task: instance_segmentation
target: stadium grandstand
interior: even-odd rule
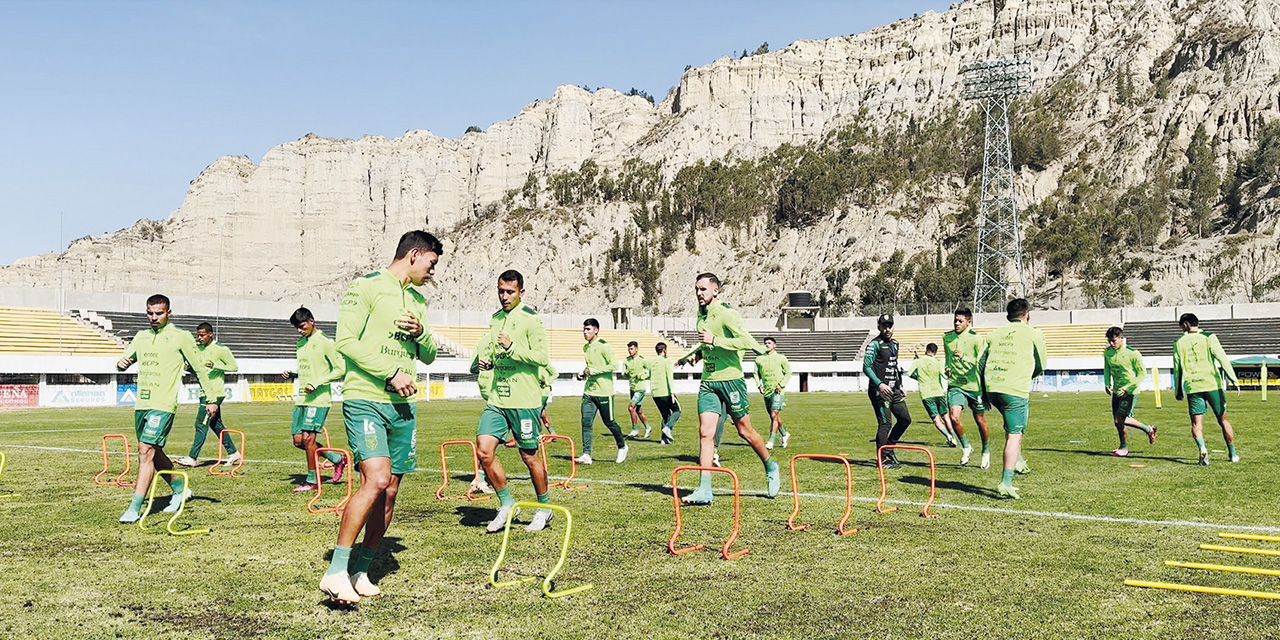
[[[118,354],[121,350],[120,345],[101,331],[53,309],[0,306],[0,354],[39,355],[43,354],[86,355]]]

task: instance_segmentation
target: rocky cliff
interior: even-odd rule
[[[1061,146],[1042,163],[1021,166],[1017,183],[1023,203],[1070,202],[1086,181],[1111,194],[1174,176],[1170,190],[1190,190],[1178,181],[1198,127],[1212,143],[1212,165],[1222,180],[1257,146],[1265,124],[1280,116],[1280,1],[1265,0],[972,0],[847,37],[792,43],[788,48],[688,69],[670,95],[656,105],[639,96],[566,86],[507,120],[454,140],[415,130],[397,138],[327,139],[312,135],[272,148],[258,166],[242,156],[217,159],[194,180],[183,205],[164,221],[142,220],[125,230],[75,241],[65,254],[34,256],[0,268],[0,286],[57,286],[61,273],[70,287],[104,291],[161,291],[305,302],[334,300],[352,277],[386,264],[398,235],[411,228],[431,229],[445,237],[447,253],[430,296],[443,306],[488,308],[494,274],[510,266],[526,272],[530,300],[546,310],[596,312],[609,304],[646,305],[663,314],[692,310],[691,276],[703,270],[722,272],[737,305],[768,315],[786,290],[799,288],[856,298],[855,282],[897,249],[911,255],[959,250],[953,241],[970,227],[976,148],[957,149],[952,169],[876,191],[876,198],[847,198],[804,224],[780,224],[772,204],[727,225],[688,209],[688,226],[657,260],[658,238],[683,209],[659,218],[656,201],[668,199],[682,170],[701,161],[743,165],[785,149],[818,147],[854,124],[880,136],[974,108],[961,104],[962,66],[997,55],[1018,54],[1034,61],[1036,95],[1021,101],[1045,112]],[[1140,256],[1147,270],[1127,284],[1136,303],[1194,301],[1205,295],[1195,284],[1216,268],[1203,256],[1218,255],[1239,226],[1218,222],[1207,239],[1176,242],[1187,233],[1177,211],[1195,206],[1175,196],[1150,245],[1115,249],[1115,256]],[[557,197],[558,180],[592,171],[619,181],[637,164],[656,168],[657,186],[638,200],[622,194]],[[1082,268],[1060,268],[1047,257],[1029,256],[1029,285],[1057,304],[1082,303]],[[1246,246],[1277,242],[1268,175],[1250,183],[1253,210]],[[616,238],[631,234],[644,246],[652,290],[645,294],[639,276],[624,277]],[[637,229],[636,211],[652,207],[656,229]],[[1028,236],[1049,219],[1041,212],[1026,219]],[[1215,221],[1225,216],[1226,198],[1213,199]],[[1221,300],[1249,295],[1240,288],[1221,291]],[[784,161],[772,179],[788,179]]]

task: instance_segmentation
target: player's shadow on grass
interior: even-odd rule
[[[468,527],[485,527],[496,516],[498,509],[498,503],[494,501],[492,507],[481,506],[461,505],[455,508],[455,513],[460,516],[459,524]]]
[[[995,490],[966,483],[953,481],[947,481],[943,480],[935,483],[937,489],[944,489],[968,493],[984,497],[995,498],[1000,498],[999,494]],[[927,487],[929,483],[927,477],[913,476],[906,476],[899,479],[898,482],[906,484],[918,485],[923,487]]]
[[[1077,449],[1037,448],[1030,448],[1025,451],[1039,451],[1072,454],[1078,454],[1110,458],[1116,458],[1120,460],[1129,459],[1152,460],[1161,460],[1191,466],[1198,466],[1198,460],[1165,456],[1158,456],[1144,455],[1132,452],[1127,456],[1122,457],[1118,456],[1112,456],[1109,451],[1083,450]]]
[[[391,536],[385,536],[379,546],[377,554],[369,567],[368,574],[371,580],[376,583],[383,577],[400,569],[400,565],[395,555],[408,549],[402,542],[402,538]],[[323,555],[323,561],[328,562],[332,561],[333,549],[329,548]],[[358,553],[358,548],[352,554]]]

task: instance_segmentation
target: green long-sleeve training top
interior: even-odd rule
[[[1108,346],[1104,351],[1104,386],[1110,389],[1113,394],[1119,392],[1129,395],[1136,394],[1141,381],[1145,376],[1142,356],[1138,351],[1125,345],[1119,349],[1115,349]]]
[[[766,348],[750,334],[740,313],[725,303],[717,301],[699,309],[696,326],[698,332],[709,331],[714,335],[712,345],[700,342],[681,358],[680,362],[688,362],[698,354],[704,362],[702,380],[720,382],[744,378],[740,352],[750,350],[759,355],[766,353]]]
[[[192,334],[167,323],[158,330],[145,329],[138,332],[124,351],[122,357],[136,359],[138,367],[137,381],[138,389],[135,410],[151,410],[175,413],[183,371],[189,364],[200,385],[202,394],[207,398],[217,398],[213,384],[205,368],[200,364],[196,342]]]
[[[230,349],[213,339],[208,345],[201,345],[197,342],[197,364],[205,370],[211,382],[214,396],[203,396],[207,399],[217,399],[226,397],[225,384],[225,374],[238,371],[238,366]]]
[[[1175,389],[1179,389],[1184,393],[1199,393],[1223,389],[1223,374],[1233,383],[1237,382],[1237,377],[1228,357],[1215,334],[1204,331],[1191,331],[1185,333],[1176,340],[1173,347],[1173,380]]]
[[[401,371],[416,379],[416,360],[429,364],[434,361],[438,351],[427,321],[428,308],[424,297],[409,284],[402,285],[397,277],[385,269],[354,280],[344,295],[339,310],[336,346],[347,362],[343,386],[344,400],[364,400],[382,403],[410,403],[413,398],[403,398],[388,387],[390,379]],[[397,326],[396,322],[406,310],[413,313],[422,327],[422,332],[415,338]]]
[[[987,393],[998,393],[1023,398],[1029,398],[1032,379],[1041,375],[1047,362],[1045,339],[1041,331],[1019,320],[1014,320],[987,335],[987,348],[979,361],[978,369]]]
[[[762,394],[772,394],[785,389],[791,378],[791,370],[789,361],[785,355],[776,350],[757,357],[754,363],[758,386]]]
[[[628,379],[630,390],[633,392],[644,389],[644,382],[651,379],[651,373],[648,365],[648,361],[642,356],[637,355],[635,356],[629,356],[625,359],[623,364],[626,375]]]
[[[654,398],[671,396],[674,383],[673,360],[665,356],[655,355],[649,359],[649,363],[651,387],[651,393]]]
[[[613,376],[617,368],[615,357],[612,349],[604,339],[598,337],[593,340],[584,344],[583,349],[587,373],[584,389],[584,395],[594,397],[612,396],[614,392]]]
[[[906,375],[918,381],[921,398],[934,398],[944,396],[946,392],[946,383],[943,373],[943,363],[933,356],[924,355],[915,359],[910,370]]]
[[[541,407],[543,398],[540,371],[549,365],[549,353],[543,321],[536,311],[521,303],[510,311],[500,310],[491,317],[489,335],[494,366],[493,389],[488,401],[493,406],[511,409],[535,409]],[[511,341],[507,348],[502,347],[499,336],[505,332]]]
[[[317,328],[310,337],[300,337],[296,343],[297,363],[298,361],[296,406],[305,406],[330,407],[332,400],[331,384],[344,378],[346,371],[346,361],[337,350],[334,341]],[[314,390],[309,393],[305,391],[307,386],[312,386]]]
[[[986,348],[987,340],[970,328],[959,334],[954,331],[946,332],[943,337],[945,358],[945,369],[949,386],[959,388],[965,391],[976,392],[980,390],[980,383],[978,373],[978,362]]]

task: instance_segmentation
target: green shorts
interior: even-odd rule
[[[782,411],[785,405],[785,393],[781,391],[775,394],[765,394],[764,397],[766,409],[771,412],[776,411]]]
[[[381,457],[390,459],[392,473],[396,475],[413,472],[416,467],[416,406],[410,403],[384,403],[365,400],[348,400],[343,403],[343,415],[349,444],[354,458],[353,463],[357,464],[361,461]]]
[[[948,411],[948,404],[947,397],[943,396],[936,396],[934,397],[922,398],[922,403],[928,415],[931,419],[947,415]]]
[[[291,435],[298,435],[304,432],[322,432],[330,407],[298,405],[294,409],[292,416]]]
[[[749,399],[744,379],[740,378],[734,380],[720,381],[714,381],[702,380],[698,395],[698,413],[715,413],[721,415],[727,415],[736,421],[749,413]]]
[[[987,410],[980,393],[976,391],[970,391],[964,390],[958,387],[952,387],[948,389],[948,402],[950,407],[963,406],[968,405],[972,413],[977,414],[983,414]]]
[[[1188,394],[1188,408],[1190,416],[1202,415],[1206,413],[1206,409],[1211,409],[1216,417],[1220,418],[1225,414],[1226,408],[1226,399],[1225,394],[1220,390],[1212,391],[1192,393]]]
[[[642,402],[645,396],[645,391],[641,390],[635,390],[631,392],[629,402],[631,404],[639,406]]]
[[[1028,425],[1029,407],[1029,399],[1000,393],[989,393],[988,398],[993,408],[999,411],[1003,417],[1006,434],[1022,434]]]
[[[166,445],[169,434],[174,421],[175,414],[156,410],[135,410],[135,433],[138,441],[162,448]]]
[[[1137,397],[1135,393],[1129,393],[1123,396],[1111,395],[1111,410],[1114,419],[1124,419],[1132,416],[1137,404]]]
[[[477,436],[489,435],[504,443],[510,430],[518,447],[523,450],[536,450],[538,446],[539,428],[541,424],[540,409],[536,408],[515,409],[497,407],[489,403],[484,409],[480,417],[477,428]]]

